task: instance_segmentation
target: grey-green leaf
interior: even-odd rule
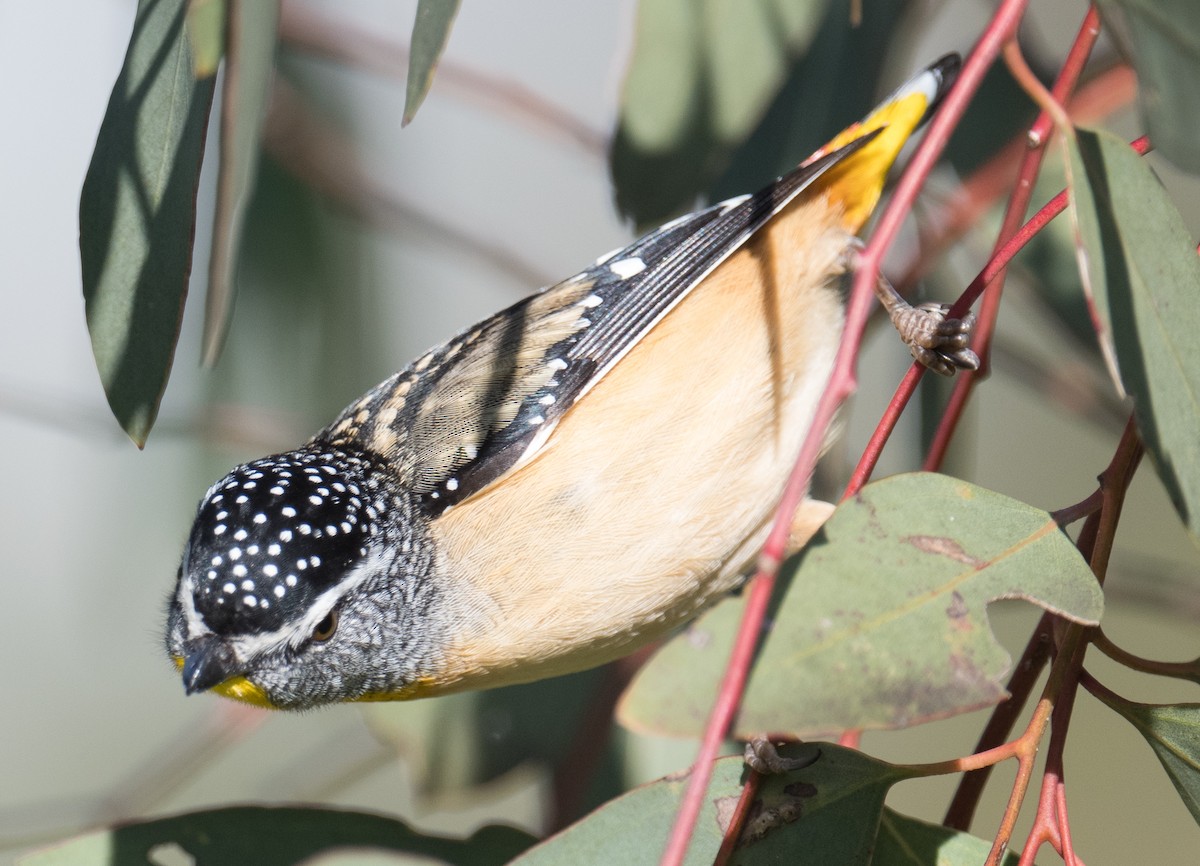
[[[1099,7],[1108,30],[1116,34],[1118,43],[1130,57],[1137,72],[1139,87],[1139,106],[1154,146],[1179,167],[1200,173],[1200,93],[1194,84],[1200,77],[1200,20],[1193,0],[1100,0]]]
[[[1134,151],[1109,133],[1078,128],[1071,154],[1072,173],[1071,192],[1086,261],[1085,276],[1106,332],[1110,333],[1124,389],[1134,397],[1138,427],[1166,488],[1195,541],[1200,542],[1200,394],[1200,259],[1182,218],[1154,173]]]
[[[192,58],[194,76],[199,79],[215,75],[224,50],[226,4],[225,0],[188,0],[186,26]]]
[[[972,835],[906,816],[885,807],[883,814],[871,866],[977,866],[985,861],[991,849],[991,843]],[[1002,866],[1016,866],[1020,860],[1016,851],[1008,851],[1001,859]]]
[[[420,863],[441,862],[458,866],[499,866],[527,848],[535,840],[519,830],[496,826],[483,827],[467,839],[452,839],[418,833],[402,822],[381,815],[322,808],[276,807],[229,807],[122,825],[89,833],[21,858],[20,866],[144,866],[151,862],[188,862],[198,866],[291,866],[310,857],[348,847],[401,852],[424,856]]]
[[[802,736],[851,728],[902,727],[986,706],[1004,698],[1002,679],[1011,661],[987,624],[986,606],[995,599],[1023,599],[1078,622],[1095,624],[1102,613],[1102,593],[1084,559],[1047,512],[963,481],[930,473],[913,473],[874,482],[840,507],[802,553],[784,565],[765,636],[734,728],[741,737],[768,731]],[[676,736],[699,736],[713,702],[744,607],[741,597],[721,602],[683,634],[671,641],[641,670],[619,705],[620,721],[634,729]]]
[[[228,38],[221,108],[220,156],[203,341],[203,362],[209,365],[215,364],[227,331],[233,303],[235,271],[245,208],[252,193],[259,155],[260,136],[273,74],[279,9],[278,0],[230,0],[228,11]]]
[[[438,63],[448,40],[451,27],[459,9],[460,0],[419,0],[413,28],[410,50],[405,104],[402,126],[411,122],[428,93]]]
[[[195,79],[185,26],[185,4],[157,0],[140,0],[125,64],[115,84],[82,189],[80,204],[80,249],[82,282],[88,327],[101,380],[114,415],[140,448],[153,425],[171,368],[191,269],[196,191],[213,88],[213,78]]]
[[[1126,701],[1111,693],[1100,691],[1095,695],[1112,709],[1127,719],[1145,738],[1159,759],[1180,796],[1196,821],[1200,824],[1200,704],[1152,705]]]
[[[757,125],[797,59],[805,52],[828,7],[828,0],[641,0],[637,6],[634,48],[626,74],[619,121],[610,156],[619,207],[641,224],[657,221],[686,205],[724,169],[731,152]]]
[[[734,861],[742,866],[770,863],[868,865],[886,794],[891,785],[905,777],[905,771],[857,752],[825,743],[785,747],[785,755],[819,749],[821,755],[813,765],[791,773],[765,778]],[[658,864],[688,780],[685,776],[650,783],[610,802],[517,859],[512,866],[589,866],[593,864]],[[685,863],[711,864],[721,842],[729,816],[740,795],[745,766],[740,758],[727,758],[717,761]]]

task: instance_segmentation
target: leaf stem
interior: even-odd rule
[[[1025,742],[1026,750],[1020,758],[1021,767],[997,835],[985,866],[996,866],[1007,848],[1031,775],[1033,757],[1047,725],[1051,725],[1051,735],[1036,819],[1023,850],[1021,864],[1032,864],[1034,855],[1043,842],[1052,841],[1069,864],[1075,862],[1075,856],[1069,845],[1070,836],[1065,809],[1063,751],[1090,631],[1088,627],[1070,623],[1065,627],[1059,649],[1033,719],[1019,741]],[[1100,476],[1103,503],[1101,509],[1089,518],[1077,542],[1080,551],[1087,557],[1098,582],[1103,585],[1126,493],[1143,454],[1143,448],[1132,414],[1110,462]]]
[[[1108,657],[1130,669],[1141,672],[1156,675],[1200,682],[1200,658],[1185,662],[1167,662],[1148,659],[1134,654],[1115,644],[1100,628],[1095,628],[1091,635],[1091,642]]]
[[[1004,742],[1012,730],[1049,658],[1053,644],[1054,619],[1048,613],[1043,615],[1022,654],[1007,685],[1010,697],[995,708],[976,745],[975,754],[991,754],[999,747],[995,744]],[[968,831],[995,762],[981,762],[978,768],[964,765],[962,769],[966,774],[960,781],[943,821],[944,826],[962,831]]]
[[[1026,93],[1041,109],[1041,116],[1046,116],[1062,134],[1068,135],[1072,126],[1070,119],[1061,102],[1046,88],[1029,67],[1021,51],[1018,38],[1014,36],[1005,46],[1003,55],[1006,65],[1016,81]],[[1031,146],[1040,146],[1045,136],[1031,129],[1029,136]]]

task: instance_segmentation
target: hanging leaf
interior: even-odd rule
[[[113,90],[82,189],[80,204],[80,258],[87,322],[98,369],[111,410],[138,447],[143,446],[153,424],[170,371],[191,270],[196,193],[214,79],[196,80],[185,28],[185,5],[164,0],[140,0],[126,60]]]
[[[735,727],[740,737],[769,732],[800,736],[846,729],[903,727],[996,703],[1006,696],[1001,682],[1011,660],[988,626],[986,606],[995,599],[1023,599],[1080,623],[1097,623],[1102,610],[1102,594],[1088,566],[1047,512],[965,482],[932,473],[913,473],[875,482],[841,505],[803,552],[785,564],[764,640]],[[731,597],[665,646],[639,673],[619,706],[619,719],[632,729],[675,736],[700,736],[714,700],[744,607],[744,599]]]
[[[828,4],[820,24],[801,55],[795,57],[761,118],[740,136],[731,149],[729,143],[712,144],[715,179],[699,174],[692,180],[700,186],[687,189],[680,208],[700,190],[707,201],[714,202],[757,190],[786,172],[844,128],[861,119],[880,98],[880,78],[897,28],[911,4],[906,0],[873,0],[863,11],[862,23],[854,25],[843,4]]]
[[[742,866],[777,863],[851,866],[868,865],[886,794],[891,785],[907,776],[902,770],[852,750],[822,743],[787,747],[781,751],[790,756],[819,749],[819,758],[811,765],[799,771],[764,778],[734,861]],[[688,780],[685,776],[644,785],[610,802],[518,858],[512,866],[572,866],[595,863],[658,864]],[[685,863],[712,864],[740,791],[745,768],[740,757],[717,760]]]
[[[224,51],[224,44],[226,5],[225,0],[188,0],[186,27],[192,57],[194,78],[199,79],[215,75]]]
[[[1101,0],[1098,4],[1108,31],[1116,35],[1118,44],[1137,70],[1140,109],[1154,146],[1180,168],[1200,173],[1200,95],[1193,83],[1200,77],[1200,20],[1193,0]]]
[[[1196,821],[1200,824],[1200,704],[1150,705],[1126,701],[1109,692],[1097,690],[1096,697],[1125,718],[1142,734],[1159,759],[1180,796]]]
[[[23,858],[20,866],[144,866],[148,863],[187,862],[197,866],[290,866],[315,855],[344,847],[400,851],[428,858],[419,862],[441,862],[462,866],[500,866],[535,841],[520,830],[495,826],[482,828],[466,839],[451,839],[415,832],[402,822],[378,815],[333,809],[282,807],[231,807],[198,812],[130,824],[89,833]]]
[[[436,68],[447,43],[451,27],[459,9],[460,0],[419,0],[411,42],[405,104],[402,122],[405,126],[412,121],[428,93]]]
[[[620,209],[642,225],[659,221],[687,205],[725,168],[731,151],[750,134],[783,84],[793,64],[806,51],[825,14],[829,0],[701,0],[643,0],[638,4],[633,50],[623,87],[619,121],[609,157]],[[838,29],[850,30],[849,16],[839,8]]]
[[[245,209],[253,190],[259,155],[260,136],[273,72],[279,9],[277,0],[231,0],[228,11],[228,46],[222,92],[220,154],[203,342],[203,362],[208,365],[215,364],[227,331],[233,303],[235,271]]]
[[[1110,334],[1123,387],[1132,395],[1140,432],[1176,508],[1196,542],[1200,543],[1200,374],[1200,302],[1200,260],[1180,214],[1145,161],[1120,140],[1105,132],[1078,129],[1071,152],[1071,194],[1082,243],[1083,273],[1106,334]]]
[[[977,866],[987,859],[992,843],[969,834],[906,816],[885,808],[883,814],[871,866]],[[1002,866],[1017,866],[1020,858],[1016,851],[1008,851],[1001,859]]]
[[[611,672],[604,668],[504,688],[459,693],[426,700],[363,705],[364,716],[373,733],[403,756],[416,788],[424,795],[456,793],[492,780],[530,760],[557,768],[570,759],[580,725]],[[556,721],[551,727],[545,723],[549,717]]]

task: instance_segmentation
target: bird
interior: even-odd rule
[[[831,369],[843,328],[843,276],[861,249],[858,234],[881,196],[888,171],[906,141],[933,111],[956,78],[961,60],[949,54],[902,86],[867,117],[765,188],[677,218],[565,279],[460,332],[369,391],[303,446],[238,466],[210,487],[199,505],[168,604],[165,644],[189,694],[207,691],[267,708],[304,709],[337,702],[402,700],[532,681],[601,665],[664,636],[739,586],[760,546]],[[972,318],[951,319],[939,304],[913,308],[882,283],[884,303],[915,357],[942,374],[979,364],[968,345]]]

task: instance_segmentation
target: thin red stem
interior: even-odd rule
[[[815,461],[837,408],[856,388],[855,366],[883,255],[895,238],[920,189],[995,57],[1017,28],[1029,0],[1004,0],[986,29],[909,164],[862,257],[848,304],[846,326],[831,378],[822,397],[783,496],[748,593],[747,604],[733,650],[661,863],[665,866],[679,866],[683,863],[711,779],[712,765],[740,702],[773,588],[778,565],[783,558],[794,512],[806,491]]]
[[[979,371],[966,371],[959,377],[935,434],[924,464],[926,471],[935,471],[942,464],[951,439],[960,421],[975,382],[988,375],[990,366],[990,344],[998,316],[1007,267],[999,267],[986,283],[988,291],[983,301],[972,347],[981,360]],[[1017,182],[1009,201],[997,240],[993,261],[1017,234],[1031,197],[1034,184],[1045,155],[1045,143],[1053,122],[1049,111],[1042,110],[1031,129],[1030,142],[1036,144],[1026,153],[1019,170]],[[1071,94],[1099,33],[1099,15],[1094,5],[1089,8],[1050,95],[1052,102],[1058,106]],[[969,291],[950,313],[960,317],[968,307],[959,307],[965,300],[968,305],[974,302]]]

